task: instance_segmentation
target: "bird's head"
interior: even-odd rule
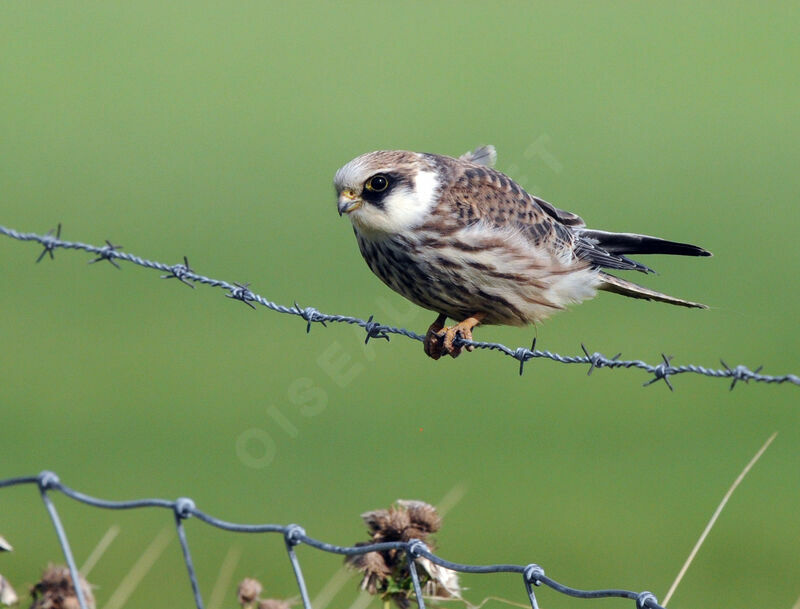
[[[434,166],[421,154],[405,151],[377,151],[362,155],[354,159],[337,171],[334,182],[338,198],[338,210],[340,215],[347,214],[358,231],[368,234],[397,234],[413,228],[423,223],[426,217],[436,205],[440,181]]]

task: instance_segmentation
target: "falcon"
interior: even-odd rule
[[[346,214],[352,223],[360,251],[371,270],[392,289],[418,305],[438,314],[423,340],[425,353],[435,360],[446,354],[456,358],[462,351],[462,340],[472,340],[472,331],[478,324],[524,325],[538,322],[567,306],[594,297],[597,290],[693,308],[708,308],[702,304],[672,297],[610,274],[607,270],[653,273],[649,267],[627,256],[631,254],[712,255],[701,247],[638,234],[609,232],[587,228],[582,218],[528,193],[511,178],[492,168],[497,157],[493,146],[484,146],[457,158],[442,155],[396,150],[374,151],[355,158],[336,172],[334,180],[340,216]],[[447,317],[457,322],[446,328]]]

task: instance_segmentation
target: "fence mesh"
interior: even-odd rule
[[[310,306],[302,307],[295,302],[292,306],[277,304],[249,289],[249,285],[211,278],[198,273],[191,268],[186,257],[178,264],[168,264],[143,258],[137,255],[122,251],[120,246],[108,241],[102,246],[61,240],[61,224],[56,228],[46,234],[24,233],[0,225],[0,234],[21,241],[32,241],[44,246],[36,261],[39,262],[47,256],[53,259],[56,249],[81,250],[96,255],[89,263],[106,261],[120,269],[119,262],[127,262],[166,273],[161,278],[175,279],[192,288],[197,283],[223,289],[228,297],[242,302],[253,308],[258,304],[272,311],[299,317],[306,321],[306,331],[310,331],[312,324],[342,323],[357,325],[365,329],[365,343],[374,338],[389,340],[390,335],[399,335],[422,342],[425,337],[408,329],[381,324],[371,316],[366,320],[354,316],[325,314]],[[588,366],[588,374],[599,368],[634,368],[643,370],[651,375],[645,386],[663,380],[669,389],[674,390],[670,378],[682,374],[690,373],[715,378],[729,379],[731,391],[740,381],[800,385],[800,376],[794,374],[774,375],[761,374],[762,366],[753,370],[743,365],[730,366],[721,360],[722,368],[718,369],[691,364],[673,365],[671,356],[661,354],[661,362],[654,365],[641,360],[625,360],[618,354],[610,358],[598,352],[591,352],[582,344],[583,355],[567,356],[550,351],[536,349],[535,338],[530,348],[523,347],[511,348],[499,343],[467,340],[456,338],[455,346],[471,346],[477,349],[499,352],[519,361],[519,375],[523,373],[525,363],[532,359],[546,359],[565,364],[582,364]]]
[[[44,471],[37,475],[0,480],[0,489],[20,485],[35,485],[53,524],[72,578],[81,609],[88,609],[79,583],[78,572],[65,529],[49,493],[59,492],[74,500],[96,508],[118,510],[153,508],[167,509],[173,513],[174,521],[196,607],[200,609],[204,606],[183,521],[192,517],[211,526],[238,533],[276,533],[282,535],[289,560],[294,573],[304,609],[312,609],[304,577],[295,548],[302,544],[321,551],[345,556],[392,550],[406,552],[417,605],[421,609],[426,607],[414,559],[425,558],[437,565],[457,572],[478,574],[499,573],[513,573],[521,575],[532,609],[540,608],[533,588],[544,585],[562,594],[582,599],[613,598],[629,599],[635,601],[637,609],[664,609],[650,591],[637,592],[619,589],[583,590],[567,586],[546,575],[544,569],[537,564],[520,565],[508,564],[473,565],[452,562],[433,554],[423,542],[418,540],[379,543],[355,546],[341,546],[328,543],[309,537],[301,526],[294,524],[285,525],[269,524],[242,524],[225,521],[207,514],[196,507],[193,500],[185,497],[174,500],[149,498],[126,501],[112,501],[93,497],[64,485],[54,472]]]

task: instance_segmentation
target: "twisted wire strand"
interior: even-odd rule
[[[539,609],[532,587],[546,586],[562,594],[582,599],[617,598],[634,600],[638,609],[664,609],[651,592],[637,592],[621,589],[583,590],[567,586],[547,576],[543,568],[536,564],[521,565],[509,564],[468,565],[450,561],[433,554],[421,540],[376,543],[356,546],[342,546],[330,544],[308,536],[303,528],[295,524],[284,525],[270,524],[237,524],[213,517],[199,510],[191,498],[182,497],[173,501],[155,498],[115,501],[96,498],[76,490],[62,483],[57,475],[50,471],[44,471],[37,475],[11,478],[0,480],[0,489],[20,485],[36,485],[46,509],[54,524],[59,542],[68,564],[81,609],[88,609],[78,579],[78,573],[65,530],[60,521],[57,510],[48,493],[60,493],[74,500],[94,508],[117,510],[131,509],[162,508],[172,511],[186,569],[197,609],[203,609],[204,605],[183,521],[193,517],[208,525],[228,531],[251,533],[277,533],[283,536],[289,560],[296,578],[304,609],[312,609],[305,581],[295,549],[300,544],[325,552],[342,555],[354,555],[391,550],[403,550],[409,557],[409,569],[419,609],[426,609],[414,559],[423,557],[440,566],[458,572],[476,574],[505,573],[521,574],[533,609]]]
[[[15,240],[36,242],[44,248],[36,262],[47,256],[53,258],[56,249],[85,251],[97,255],[90,263],[107,261],[119,269],[118,260],[163,272],[162,279],[176,279],[192,288],[196,283],[224,289],[227,297],[241,301],[253,308],[258,304],[276,312],[300,317],[307,322],[306,331],[310,332],[312,324],[342,323],[360,326],[366,333],[365,342],[374,339],[389,339],[390,335],[401,335],[413,340],[424,341],[424,336],[404,328],[385,325],[375,321],[371,315],[367,320],[353,316],[322,313],[312,306],[302,307],[295,302],[292,306],[278,304],[250,290],[247,283],[243,284],[207,277],[191,269],[187,258],[181,263],[171,265],[146,259],[132,253],[121,251],[121,246],[108,242],[103,246],[61,240],[61,224],[46,234],[24,233],[0,225],[0,233]],[[717,369],[691,364],[675,366],[671,364],[671,357],[662,354],[662,361],[654,365],[641,360],[621,360],[619,354],[610,358],[599,352],[591,352],[582,344],[584,355],[566,356],[551,351],[536,349],[536,340],[529,349],[524,347],[510,348],[500,343],[457,339],[456,346],[469,346],[479,349],[500,352],[519,361],[519,375],[523,374],[525,363],[532,359],[542,358],[561,363],[589,365],[588,375],[598,368],[638,368],[653,376],[643,386],[647,386],[662,380],[670,390],[674,389],[670,378],[676,375],[690,373],[708,377],[731,379],[731,391],[741,381],[747,383],[751,381],[762,383],[793,384],[800,387],[800,376],[794,374],[774,375],[761,374],[762,366],[753,370],[743,365],[729,366],[721,359],[722,369]]]

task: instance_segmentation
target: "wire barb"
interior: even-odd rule
[[[307,323],[306,333],[310,333],[312,323],[321,323],[322,327],[327,327],[325,320],[325,316],[319,312],[315,307],[309,307],[301,308],[295,300],[294,307],[291,312],[303,318]]]
[[[520,362],[519,367],[519,376],[523,376],[524,364],[529,360],[536,357],[536,346],[537,338],[534,336],[530,349],[527,349],[523,347],[517,347],[512,355],[516,359]]]
[[[617,354],[610,359],[607,358],[602,354],[598,352],[594,352],[590,354],[584,343],[581,343],[581,347],[590,365],[587,376],[591,375],[596,368],[609,367],[613,367],[621,355],[621,352]]]
[[[234,283],[229,289],[230,293],[225,295],[229,298],[241,301],[254,310],[257,308],[251,302],[256,300],[254,293],[249,290],[250,283]]]
[[[122,249],[123,245],[114,245],[110,240],[105,240],[106,246],[99,249],[97,257],[89,261],[89,265],[104,260],[106,260],[115,267],[121,271],[120,265],[116,262],[115,258],[118,250]]]
[[[52,259],[54,250],[58,248],[87,251],[97,256],[91,262],[107,260],[119,269],[118,261],[125,261],[142,267],[160,270],[165,278],[175,278],[192,287],[197,283],[227,290],[226,296],[243,302],[255,310],[255,302],[274,312],[298,316],[306,320],[306,332],[310,332],[312,323],[318,323],[326,327],[328,322],[358,325],[366,331],[365,343],[374,338],[389,338],[393,333],[417,341],[424,341],[424,336],[407,329],[381,324],[371,316],[366,320],[354,316],[325,314],[313,307],[301,307],[296,302],[290,307],[273,302],[251,291],[248,284],[232,283],[198,274],[189,267],[188,259],[184,256],[184,264],[172,265],[145,259],[129,253],[118,251],[122,248],[108,241],[102,246],[60,240],[61,223],[53,235],[53,229],[44,235],[33,233],[23,233],[0,225],[0,234],[16,240],[37,242],[44,248],[38,260],[49,254]],[[519,362],[519,375],[523,373],[525,363],[535,358],[541,358],[564,364],[584,364],[589,366],[588,374],[599,368],[637,368],[653,376],[644,386],[663,380],[670,390],[675,391],[670,378],[679,374],[695,374],[713,378],[731,379],[731,390],[739,381],[750,382],[800,385],[800,376],[795,374],[767,375],[761,373],[762,367],[752,370],[742,365],[730,367],[722,361],[723,369],[713,369],[691,364],[673,366],[670,359],[662,354],[662,362],[656,365],[639,360],[622,360],[620,352],[610,359],[598,352],[591,352],[582,344],[583,355],[569,356],[547,351],[537,350],[535,338],[530,349],[522,347],[514,349],[500,343],[465,340],[459,336],[454,343],[458,346],[470,346],[477,349],[499,352]]]
[[[731,368],[726,364],[724,360],[720,359],[721,364],[728,373],[732,380],[729,390],[731,391],[736,387],[737,382],[742,381],[746,384],[748,384],[750,379],[757,375],[763,368],[763,366],[758,366],[754,371],[750,371],[747,367],[740,365]]]
[[[51,229],[45,234],[45,239],[42,243],[44,249],[37,258],[36,263],[41,262],[45,255],[49,255],[50,259],[54,261],[54,251],[60,240],[62,224],[58,222],[57,229]],[[55,237],[52,236],[55,230]]]
[[[663,379],[670,391],[675,391],[669,379],[669,375],[675,374],[678,371],[670,365],[673,356],[668,356],[662,353],[662,363],[654,367],[651,371],[655,377],[642,385],[644,386],[648,386],[658,381]]]
[[[389,335],[385,331],[383,325],[373,320],[373,315],[371,315],[364,325],[364,328],[367,334],[364,344],[368,344],[370,339],[384,339],[388,342],[390,339]]]
[[[187,255],[183,257],[184,263],[182,264],[175,264],[169,268],[169,274],[161,275],[161,279],[170,279],[175,278],[185,285],[193,289],[195,286],[187,280],[187,276],[193,275],[194,273],[189,264]]]

